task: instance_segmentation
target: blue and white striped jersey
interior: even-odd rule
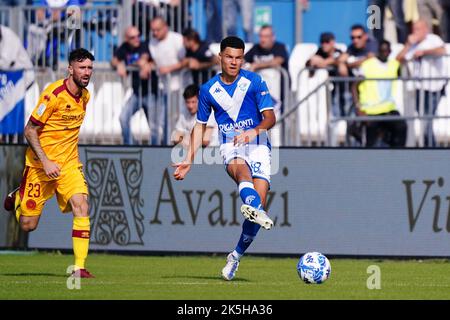
[[[199,123],[206,124],[213,109],[220,135],[219,134],[220,143],[231,142],[233,137],[241,131],[245,131],[259,125],[263,118],[262,112],[266,110],[273,109],[273,102],[266,83],[258,74],[245,70],[241,69],[237,79],[231,84],[226,84],[221,81],[220,74],[216,75],[203,85],[200,90],[197,120]],[[269,143],[266,135],[265,140]]]

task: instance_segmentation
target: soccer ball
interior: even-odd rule
[[[322,283],[329,278],[331,271],[331,266],[329,261],[326,256],[318,252],[308,252],[303,255],[300,259],[297,266],[297,271],[300,278],[306,283],[311,284],[309,283],[318,284]]]

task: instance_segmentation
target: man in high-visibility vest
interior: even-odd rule
[[[362,63],[360,70],[366,79],[357,83],[354,87],[353,94],[355,101],[357,114],[369,116],[401,116],[396,107],[394,96],[397,84],[393,79],[398,77],[400,63],[395,59],[390,59],[391,47],[389,42],[384,40],[380,44],[377,56],[370,58]],[[406,142],[407,125],[405,120],[400,120],[378,121],[368,121],[365,123],[366,131],[366,147],[372,147],[381,146],[404,147]]]

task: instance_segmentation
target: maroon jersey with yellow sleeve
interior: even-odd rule
[[[67,79],[61,79],[51,84],[42,92],[37,105],[30,117],[31,122],[42,127],[39,131],[39,140],[43,150],[49,159],[61,166],[74,165],[79,165],[78,147],[79,133],[86,111],[86,107],[90,97],[88,90],[83,87],[81,96],[76,97],[69,92],[66,86]],[[26,165],[32,167],[42,167],[42,164],[29,146],[26,152]]]

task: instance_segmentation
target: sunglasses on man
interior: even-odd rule
[[[356,36],[351,36],[351,40],[359,39],[357,40],[359,40],[363,38],[363,35],[360,35]]]

